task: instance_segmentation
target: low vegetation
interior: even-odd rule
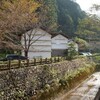
[[[69,90],[73,87],[78,83],[84,79],[89,75],[95,70],[95,64],[86,58],[80,57],[81,58],[74,59],[70,61],[68,60],[56,63],[41,65],[26,67],[17,69],[13,69],[2,71],[0,73],[0,79],[1,88],[2,86],[0,93],[0,97],[1,99],[5,99],[12,100],[10,99],[23,100],[31,100],[29,99],[36,100],[50,100],[52,98],[56,97],[59,93],[63,93],[68,91]],[[3,80],[4,82],[3,84],[2,82]],[[9,91],[9,95],[8,93]],[[7,84],[8,83],[10,84]]]
[[[49,84],[48,82],[47,85],[45,81],[44,81],[45,83],[44,87],[39,91],[38,90],[37,95],[32,97],[32,100],[52,100],[52,99],[54,100],[54,98],[51,98],[60,93],[61,93],[65,92],[63,91],[67,92],[73,87],[77,84],[78,84],[84,79],[87,77],[88,77],[88,75],[92,74],[95,70],[95,64],[91,63],[93,64],[84,64],[84,67],[81,67],[77,69],[70,71],[66,71],[66,72],[63,76],[58,78],[57,75],[58,71],[57,73],[57,70],[51,69],[52,70],[48,69],[49,68],[45,66],[46,69],[45,70],[44,75],[45,73],[45,78],[44,80],[48,77],[50,78],[51,76],[51,81],[53,81]]]
[[[93,60],[95,61],[96,65],[96,71],[100,71],[100,53],[96,53],[95,55],[94,53]]]

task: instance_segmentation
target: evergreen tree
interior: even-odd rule
[[[71,0],[57,0],[58,10],[58,23],[60,27],[59,26],[59,30],[62,30],[62,32],[66,33],[71,36],[73,36],[75,31],[76,31],[76,29],[78,24],[78,20],[84,17],[85,13],[81,10],[80,6],[75,2]]]
[[[42,18],[44,18],[42,25],[42,27],[43,27],[47,30],[48,30],[52,31],[50,30],[55,31],[57,30],[57,5],[56,0],[39,0],[40,3],[41,1],[42,7],[40,9],[40,14],[42,14]]]

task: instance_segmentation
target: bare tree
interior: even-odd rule
[[[23,34],[21,38],[22,38],[22,47],[24,51],[24,55],[27,57],[28,57],[28,53],[31,46],[42,37],[46,35],[46,33],[45,32],[36,37],[36,35],[38,32],[39,31],[38,28],[34,28],[36,29],[33,29],[24,34]]]
[[[90,11],[99,11],[100,9],[100,5],[96,4],[93,4],[91,8],[90,7]]]

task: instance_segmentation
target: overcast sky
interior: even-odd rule
[[[100,0],[76,0],[76,2],[80,5],[81,9],[87,11],[88,13],[90,6],[91,8],[92,4],[96,4],[100,5]]]

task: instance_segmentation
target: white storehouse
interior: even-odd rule
[[[63,34],[60,34],[52,35],[41,29],[37,29],[29,31],[28,32],[24,34],[26,37],[27,44],[26,42],[27,45],[29,41],[30,38],[31,42],[33,42],[29,49],[28,56],[30,59],[35,58],[41,58],[39,57],[44,58],[48,58],[52,56],[63,56],[67,54],[67,51],[69,47],[69,43],[73,41],[69,40],[67,36]],[[21,40],[23,46],[25,46],[25,39],[23,35]],[[76,50],[78,50],[78,46],[76,43],[75,47],[76,45]],[[22,52],[22,55],[24,55],[24,49]]]
[[[43,57],[41,58],[51,57],[51,34],[50,34],[45,31],[41,29],[36,29],[38,30],[33,30],[32,33],[32,37],[34,38],[31,38],[34,43],[33,43],[29,49],[28,56],[30,59],[34,58]],[[23,47],[25,44],[25,40],[22,36],[22,41],[21,39],[22,42]],[[28,37],[30,36],[26,35],[28,41],[29,38]],[[22,51],[22,55],[24,55],[24,51]],[[29,33],[24,33],[27,34]]]
[[[68,46],[69,48],[68,43],[69,41],[67,36],[64,36],[63,34],[59,34],[55,36],[52,38],[52,56],[64,56],[67,52]]]

